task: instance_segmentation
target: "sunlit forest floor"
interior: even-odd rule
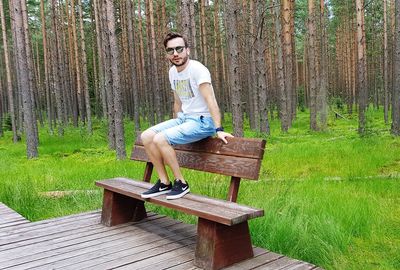
[[[368,133],[362,138],[357,133],[357,115],[342,114],[345,118],[330,116],[327,130],[322,132],[310,132],[307,112],[299,112],[297,120],[287,134],[281,133],[278,120],[271,120],[272,135],[266,136],[249,131],[247,123],[245,137],[263,137],[267,139],[267,146],[259,181],[242,181],[238,202],[244,204],[265,209],[265,217],[250,221],[253,244],[292,257],[311,262],[327,269],[400,269],[400,139],[390,136],[390,125],[385,125],[382,111],[371,109],[368,114]],[[106,124],[98,120],[94,124],[94,136],[88,136],[84,128],[67,128],[64,137],[50,136],[46,127],[40,128],[39,158],[27,161],[24,140],[14,145],[9,130],[0,140],[0,201],[33,221],[101,208],[102,192],[93,185],[95,180],[121,176],[142,179],[144,164],[127,160],[118,162],[113,151],[108,150]],[[191,186],[192,192],[221,198],[225,197],[229,181],[225,177],[186,170],[185,175]],[[161,208],[150,206],[156,212],[169,215],[187,222],[197,222],[193,217]],[[129,154],[134,139],[133,122],[126,120],[126,147]],[[225,117],[226,130],[231,130],[229,116]]]

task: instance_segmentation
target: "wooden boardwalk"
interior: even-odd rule
[[[195,245],[196,229],[194,225],[183,223],[164,216],[150,213],[148,218],[140,222],[133,222],[111,227],[107,227],[100,224],[100,212],[91,212],[35,222],[30,222],[4,205],[0,203],[0,269],[70,269],[74,270],[87,269],[145,269],[150,270],[167,269],[198,270],[199,268],[193,266],[193,260]],[[251,269],[284,269],[288,270],[321,269],[311,264],[289,258],[260,248],[254,247],[255,257],[224,269],[236,270]]]

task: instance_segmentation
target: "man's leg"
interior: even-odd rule
[[[169,144],[164,134],[162,133],[156,133],[153,140],[155,147],[153,148],[156,148],[163,160],[163,165],[165,161],[169,167],[170,167],[174,175],[175,179],[179,179],[184,183],[186,183],[181,172],[180,168],[174,148]],[[164,166],[164,170],[165,172],[165,168]]]
[[[154,141],[154,137],[158,134],[152,130],[148,129],[141,134],[141,138],[145,148],[145,150],[151,162],[152,162],[161,182],[167,185],[169,184],[169,179],[166,170],[163,157],[158,147]]]

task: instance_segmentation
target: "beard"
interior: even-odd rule
[[[182,59],[182,62],[180,63],[176,63],[175,64],[174,59],[170,60],[171,64],[172,64],[177,67],[178,67],[182,66],[186,64],[189,58],[189,57],[190,56],[186,55],[180,59]]]

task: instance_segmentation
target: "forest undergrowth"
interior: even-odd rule
[[[265,209],[265,217],[250,221],[253,244],[269,250],[316,264],[326,269],[400,269],[400,139],[390,135],[390,126],[383,122],[383,112],[371,109],[368,113],[367,134],[361,138],[357,133],[357,116],[344,114],[340,117],[330,116],[327,131],[309,132],[308,112],[300,112],[289,133],[281,133],[278,120],[271,120],[272,134],[268,136],[249,131],[248,125],[245,133],[245,137],[265,137],[267,144],[259,181],[242,181],[238,199],[239,203]],[[97,120],[94,124],[94,135],[88,136],[84,128],[66,128],[64,137],[50,136],[46,128],[40,128],[39,158],[27,160],[23,141],[13,145],[11,132],[6,132],[4,137],[0,138],[0,202],[4,203],[30,220],[34,221],[97,209],[101,209],[102,193],[94,184],[95,180],[121,176],[138,179],[143,177],[144,164],[127,160],[117,162],[114,152],[108,149],[105,123]],[[225,199],[229,180],[222,176],[185,170],[184,175],[190,183],[192,192]],[[149,205],[150,210],[195,224],[196,218],[170,210]],[[132,121],[126,121],[126,132],[127,152],[129,153],[134,139]],[[229,116],[225,116],[226,130],[231,130]]]

